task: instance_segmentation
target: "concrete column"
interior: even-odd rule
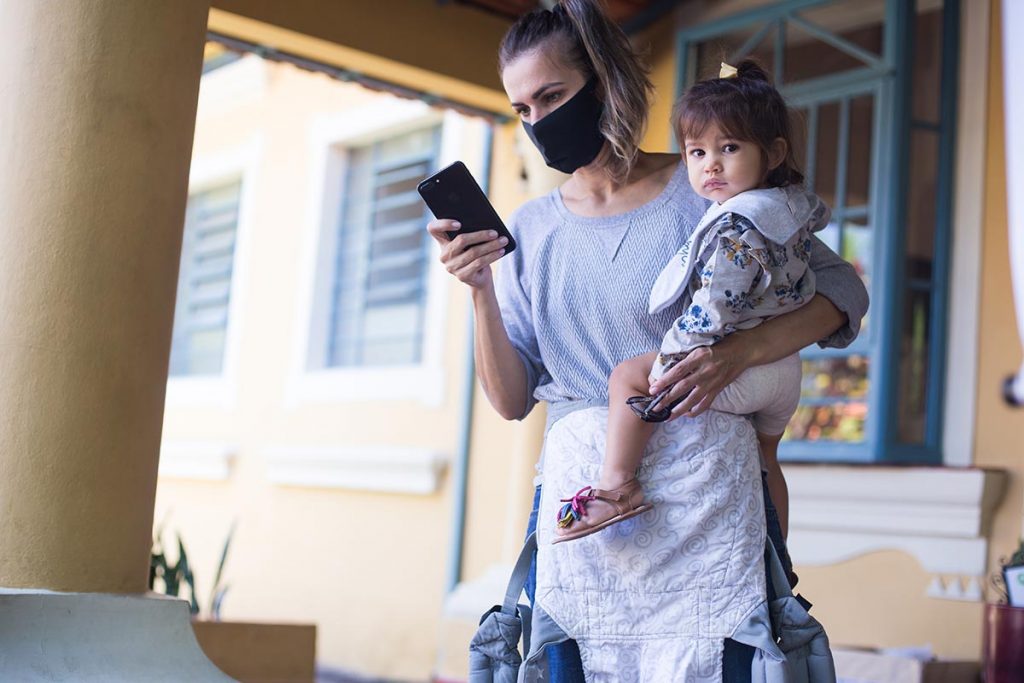
[[[176,282],[206,22],[209,0],[3,0],[0,5],[0,519],[0,586],[91,593],[140,593],[145,591]]]

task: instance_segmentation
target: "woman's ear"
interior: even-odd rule
[[[773,170],[780,166],[785,160],[788,153],[788,145],[785,139],[781,137],[777,137],[772,142],[768,150],[768,171]]]

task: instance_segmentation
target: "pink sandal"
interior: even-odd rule
[[[585,487],[569,498],[560,500],[565,504],[559,509],[556,536],[551,543],[559,543],[584,537],[614,524],[638,515],[652,508],[651,504],[645,503],[643,491],[635,477],[617,489],[609,490],[597,489],[589,486]],[[600,517],[587,513],[587,505],[595,500],[599,500],[611,508],[611,516]]]

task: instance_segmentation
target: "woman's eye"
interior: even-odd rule
[[[557,101],[561,98],[561,93],[551,93],[545,96],[545,102],[549,104],[553,103]]]

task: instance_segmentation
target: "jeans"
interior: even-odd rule
[[[552,646],[548,646],[547,653],[550,683],[581,683],[585,681],[580,653],[577,643],[572,639]],[[537,485],[535,493],[532,510],[529,519],[527,531],[527,536],[536,530],[538,513],[540,503],[541,487]],[[525,591],[532,605],[534,600],[536,583],[536,556],[530,569],[525,586]]]
[[[582,663],[578,646],[575,641],[570,640],[548,648],[548,658],[551,683],[584,683]],[[726,638],[724,643],[723,658],[723,683],[748,683],[751,679],[751,665],[755,651],[753,647]],[[777,511],[770,499],[766,480],[762,474],[764,502],[768,537],[775,547],[788,576],[792,573],[792,565],[782,534]],[[542,487],[538,486],[535,491],[533,506],[528,523],[527,536],[536,529]],[[525,586],[525,590],[529,599],[533,604],[536,584],[536,560],[533,562]],[[766,563],[767,598],[770,602],[776,597]]]
[[[777,510],[771,500],[767,486],[767,475],[763,472],[762,477],[767,534],[775,549],[786,575],[795,585],[792,561],[782,534],[781,526]],[[775,599],[775,593],[771,584],[769,573],[767,583],[769,601]]]

